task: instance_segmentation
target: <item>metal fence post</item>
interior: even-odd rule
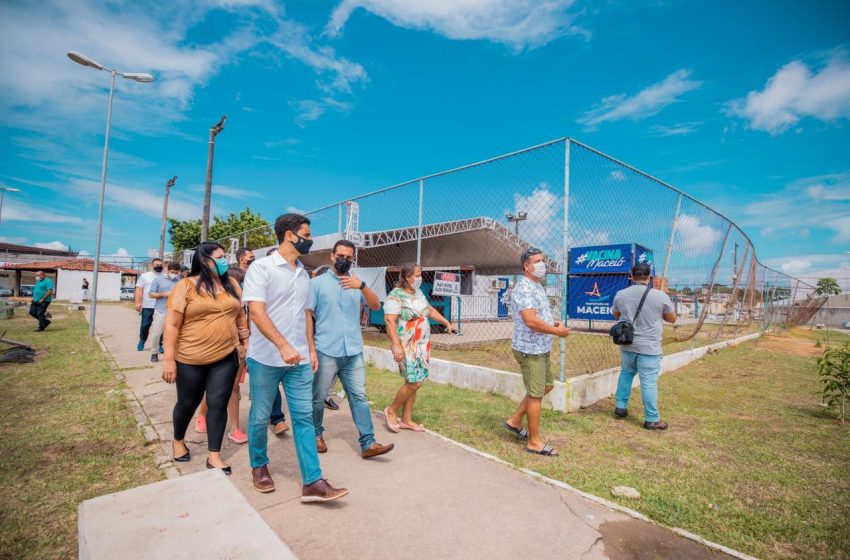
[[[343,229],[342,202],[337,205],[338,209],[338,234],[342,235]]]
[[[424,187],[424,179],[420,179],[419,184],[418,220],[416,259],[417,264],[422,265],[421,258],[421,245],[422,237],[423,215]]]
[[[564,206],[563,229],[563,249],[561,269],[562,285],[561,318],[565,327],[568,323],[568,299],[569,295],[568,282],[569,250],[570,246],[569,229],[569,207],[570,185],[570,139],[565,139],[564,187]],[[566,339],[561,337],[560,344],[560,381],[564,382],[565,378],[566,354]]]
[[[667,276],[669,263],[671,256],[675,233],[677,228],[678,219],[680,212],[682,198],[682,194],[679,193],[671,229],[670,237],[667,248],[661,277],[666,278]]]

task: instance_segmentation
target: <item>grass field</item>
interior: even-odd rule
[[[672,427],[664,434],[642,430],[639,389],[633,393],[629,417],[626,421],[612,419],[613,402],[609,399],[572,415],[546,410],[542,424],[545,440],[560,449],[560,458],[535,457],[524,452],[524,445],[500,426],[516,405],[505,397],[427,383],[418,396],[416,418],[435,431],[509,461],[609,499],[612,485],[630,485],[642,492],[641,500],[621,502],[664,524],[685,529],[763,559],[850,559],[850,424],[842,425],[822,407],[814,394],[818,387],[813,357],[821,351],[813,345],[824,334],[800,329],[787,338],[768,337],[711,355],[680,370],[660,378],[660,410]],[[378,411],[388,404],[401,382],[398,374],[369,369],[368,392]],[[833,332],[832,342],[850,338]]]
[[[618,365],[620,357],[618,348],[611,343],[608,335],[576,332],[566,338],[566,358],[565,377],[571,377],[607,369]],[[451,349],[433,348],[431,357],[519,373],[519,368],[510,350],[510,341],[497,341],[482,343],[460,349]],[[715,338],[720,326],[715,324],[705,324],[693,339],[684,341],[676,341],[676,338],[682,338],[687,335],[685,330],[675,330],[669,325],[665,327],[663,350],[668,354],[703,346],[731,338],[734,334],[734,325],[725,327],[721,336]],[[369,345],[388,349],[390,345],[387,335],[373,330],[365,330],[364,341]],[[556,372],[560,371],[560,343],[556,339],[552,346],[551,359]],[[756,332],[757,324],[753,324],[745,331],[738,332],[738,336]]]
[[[0,418],[0,489],[4,503],[0,511],[0,559],[75,558],[77,554],[77,508],[80,501],[162,479],[162,472],[155,467],[152,448],[148,450],[120,391],[123,387],[112,374],[106,359],[96,342],[87,336],[87,322],[79,311],[64,317],[56,310],[53,324],[43,333],[35,332],[36,322],[18,309],[18,318],[0,322],[0,333],[7,330],[5,337],[30,344],[39,351],[34,364],[13,364],[0,366],[0,406],[4,412]]]

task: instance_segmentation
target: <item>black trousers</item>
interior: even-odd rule
[[[154,308],[142,308],[141,313],[140,340],[143,344],[147,341],[152,323],[153,322]]]
[[[31,316],[38,320],[40,330],[44,330],[50,321],[46,317],[47,310],[50,303],[49,301],[39,302],[33,301],[30,306],[29,313]]]
[[[199,365],[185,364],[177,361],[177,400],[173,412],[174,440],[183,440],[190,422],[206,391],[208,411],[206,417],[207,425],[208,450],[214,452],[220,451],[227,421],[227,405],[235,382],[238,366],[238,356],[235,351],[222,359],[209,364]]]

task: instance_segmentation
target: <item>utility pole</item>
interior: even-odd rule
[[[209,227],[212,179],[213,163],[215,140],[216,136],[223,130],[227,116],[223,115],[218,123],[210,128],[207,170],[206,175],[206,181],[201,236],[201,242],[207,241]]]
[[[506,215],[506,219],[510,222],[514,223],[515,227],[515,234],[519,242],[519,222],[527,220],[528,215],[527,212],[518,211],[516,214],[508,213]],[[518,277],[515,273],[514,277],[514,281],[513,285],[516,286],[518,279]]]
[[[159,251],[159,258],[163,259],[164,255],[165,235],[166,230],[167,212],[170,189],[175,183],[177,179],[177,176],[173,176],[166,184],[163,209],[160,240]]]

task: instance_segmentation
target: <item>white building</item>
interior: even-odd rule
[[[79,301],[83,300],[83,280],[88,280],[90,290],[93,283],[94,260],[89,259],[67,259],[63,260],[19,263],[2,263],[0,269],[14,272],[15,278],[14,290],[16,295],[21,295],[21,280],[25,273],[31,276],[37,271],[42,271],[54,280],[56,292],[55,299],[60,300]],[[119,301],[122,282],[122,276],[137,277],[141,272],[102,262],[99,267],[98,280],[98,301]]]

